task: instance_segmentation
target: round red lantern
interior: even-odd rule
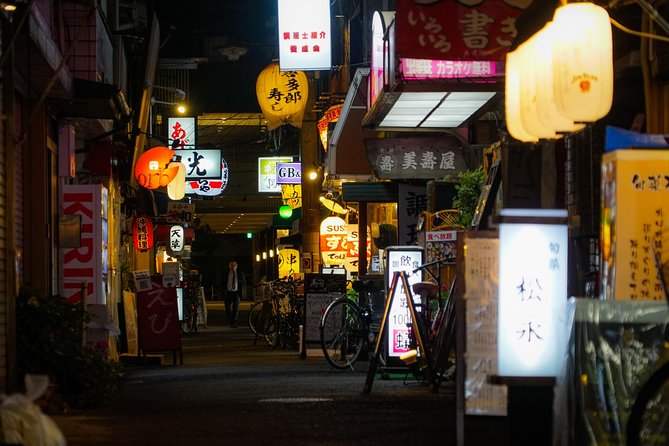
[[[179,171],[179,167],[175,164],[169,165],[176,152],[166,147],[155,147],[141,154],[135,166],[135,178],[139,185],[148,189],[155,189],[168,186],[171,181],[175,178]]]

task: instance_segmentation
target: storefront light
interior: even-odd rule
[[[267,259],[267,252],[263,251],[262,254],[262,258],[263,260]]]
[[[269,257],[272,258],[274,257],[274,251],[275,250],[271,249],[269,251]]]
[[[261,259],[260,254],[256,254],[256,262],[260,262]]]

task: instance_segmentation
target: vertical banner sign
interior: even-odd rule
[[[282,191],[281,185],[277,183],[277,163],[287,163],[292,162],[293,158],[292,156],[290,157],[258,157],[258,192],[278,193]]]
[[[399,232],[398,236],[400,245],[416,245],[418,242],[417,225],[419,216],[423,211],[427,210],[427,193],[425,187],[400,184],[399,186],[398,227]]]
[[[400,286],[396,293],[388,315],[387,328],[387,356],[397,358],[410,350],[409,345],[409,329],[407,325],[412,322],[407,301],[406,291]],[[416,246],[398,246],[386,248],[386,297],[388,295],[395,271],[405,271],[409,273],[423,264],[423,248]],[[408,276],[409,287],[422,280],[422,271],[418,271]],[[420,296],[414,299],[414,303],[420,304]]]
[[[168,134],[170,135],[170,139],[169,143],[171,148],[176,149],[188,149],[196,147],[196,117],[168,117]]]
[[[180,326],[178,314],[176,287],[164,287],[161,276],[151,276],[151,290],[137,292],[137,307],[140,351],[144,353],[155,351],[181,350],[181,343]]]
[[[85,286],[85,304],[106,304],[107,274],[108,257],[107,220],[108,191],[105,186],[98,184],[88,185],[63,185],[60,202],[62,215],[79,215],[81,219],[80,246],[75,248],[63,248],[59,250],[59,266],[62,279],[60,286],[60,295],[70,303],[79,303],[82,299],[82,286]]]
[[[283,204],[290,206],[291,209],[297,209],[302,207],[302,191],[301,184],[282,184],[281,186],[282,200]]]
[[[396,32],[397,52],[404,58],[447,60],[503,60],[517,33],[515,23],[518,16],[531,2],[524,0],[490,0],[449,2],[448,7],[442,1],[429,1],[397,0],[396,5]]]
[[[300,255],[299,250],[295,249],[279,249],[278,252],[278,260],[279,278],[294,277],[294,274],[300,274]]]
[[[320,228],[320,248],[324,266],[344,265],[346,259],[347,245],[346,247],[347,226],[346,222],[340,217],[328,217],[322,221]]]
[[[358,273],[359,253],[359,224],[348,224],[347,225],[346,245],[347,249],[346,254],[345,269],[350,272],[354,273]],[[368,225],[367,230],[367,247],[366,251],[367,261],[369,265],[371,258],[371,242],[372,240],[370,227]]]
[[[463,289],[465,333],[463,358],[465,362],[464,377],[465,413],[469,415],[488,415],[505,416],[507,412],[507,386],[488,384],[488,376],[498,374],[497,333],[499,242],[497,238],[487,237],[477,238],[473,232],[471,237],[465,235],[464,247],[466,248],[463,269],[464,280]]]
[[[498,343],[499,374],[503,376],[526,376],[553,377],[559,375],[566,355],[567,329],[567,214],[567,210],[539,209],[503,209],[500,214],[501,220],[499,227],[499,290]]]
[[[278,0],[279,46],[279,62],[282,71],[289,70],[329,70],[331,66],[331,59],[330,0]]]

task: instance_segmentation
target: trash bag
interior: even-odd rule
[[[25,394],[0,395],[0,417],[4,442],[10,444],[20,444],[26,446],[66,446],[66,441],[61,431],[53,420],[41,411],[40,407],[35,403],[47,390],[49,383],[49,378],[45,375],[34,375],[28,374],[25,378],[25,384],[26,390]]]

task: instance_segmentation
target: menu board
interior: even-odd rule
[[[320,323],[322,316],[330,303],[336,299],[345,295],[346,291],[346,276],[337,274],[306,274],[305,283],[305,312],[304,341],[306,348],[307,355],[310,354],[310,345],[313,351],[320,352]]]

